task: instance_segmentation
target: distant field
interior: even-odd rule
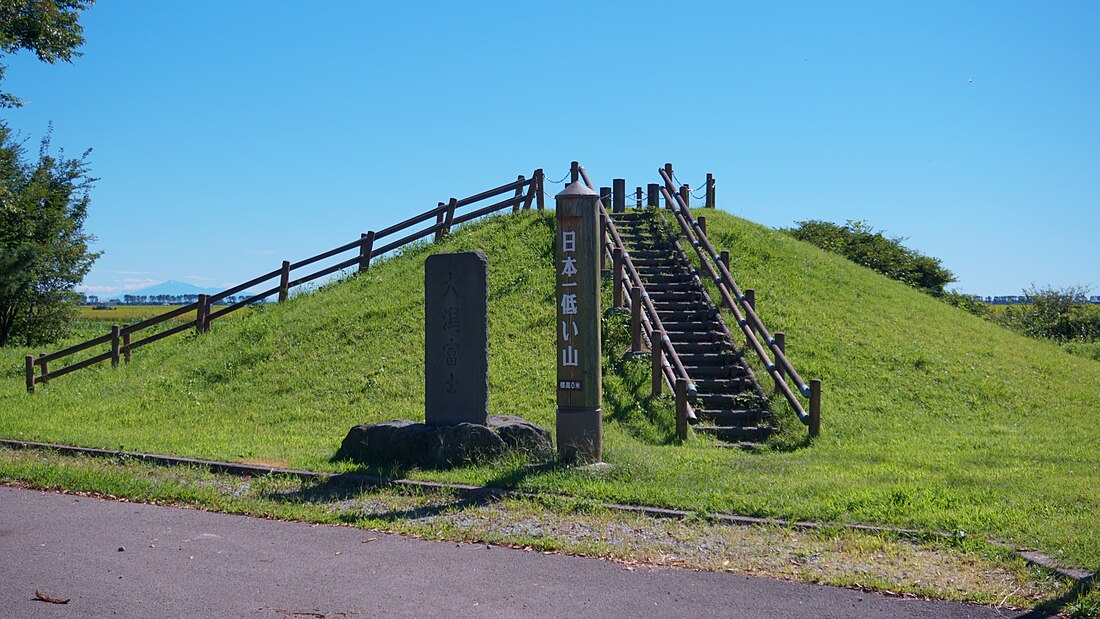
[[[1023,304],[987,304],[993,314],[997,316],[1003,315],[1008,307],[1022,307]],[[1100,313],[1100,305],[1094,304],[1087,304],[1082,307],[1087,311]]]
[[[108,309],[96,309],[92,306],[80,306],[77,315],[78,320],[88,320],[120,325],[135,322],[163,314],[182,307],[181,305],[118,305]],[[172,319],[176,322],[185,322],[195,320],[194,312]],[[242,312],[238,311],[226,315],[226,317],[241,316]],[[214,306],[215,311],[222,306]]]
[[[147,319],[173,310],[182,306],[178,305],[118,305],[108,309],[96,309],[92,306],[80,306],[78,312],[78,319],[102,321],[113,324],[130,322]],[[186,317],[181,317],[180,320],[186,320]]]

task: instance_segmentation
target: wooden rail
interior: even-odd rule
[[[688,204],[686,185],[677,193],[673,180],[671,163],[657,170],[665,184],[660,190],[665,199],[667,208],[673,213],[685,236],[697,253],[701,264],[716,285],[725,305],[731,312],[745,336],[746,342],[754,351],[775,383],[776,390],[783,395],[803,423],[808,426],[810,437],[817,437],[820,431],[820,408],[821,380],[811,380],[808,385],[796,370],[785,353],[785,337],[774,337],[766,328],[755,310],[754,296],[742,291],[732,276],[727,263],[715,249],[706,235],[705,224],[694,218]],[[787,382],[788,377],[793,381],[799,393],[809,401],[809,411],[805,409]],[[774,354],[774,363],[768,353]]]
[[[451,198],[448,202],[382,230],[363,233],[358,239],[308,258],[292,263],[284,260],[280,268],[210,296],[199,295],[199,301],[129,325],[112,327],[111,332],[55,352],[35,357],[29,354],[25,359],[26,386],[28,392],[33,392],[36,385],[106,360],[116,365],[122,360],[129,363],[132,350],[193,328],[200,334],[209,330],[211,321],[246,306],[261,302],[277,293],[279,302],[288,300],[290,289],[354,266],[359,272],[366,271],[372,259],[430,235],[437,241],[449,234],[454,226],[511,207],[513,212],[535,208],[541,211],[545,207],[543,169],[536,169],[529,180],[521,174],[517,180],[463,199]],[[50,368],[50,363],[103,344],[110,344],[110,350],[56,369]],[[237,302],[212,311],[214,304],[251,288],[275,280],[277,284]],[[291,279],[292,273],[305,267],[353,251],[353,256],[313,272]],[[162,331],[147,334],[135,340],[134,335],[173,319],[194,312],[194,319]],[[456,217],[456,210],[509,193],[506,198]],[[432,222],[425,228],[410,232],[400,238],[377,247],[377,240],[402,232],[428,221]]]
[[[652,301],[608,212],[604,197],[597,201],[602,228],[601,233],[601,260],[610,260],[614,270],[614,299],[630,309],[632,318],[632,339],[631,352],[641,352],[643,338],[650,348],[653,367],[652,393],[657,396],[661,391],[662,380],[676,397],[677,424],[677,437],[681,440],[687,440],[687,422],[697,420],[691,402],[697,391],[667,333]],[[594,189],[586,170],[576,162],[572,162],[571,170],[578,179],[582,179],[590,189]]]

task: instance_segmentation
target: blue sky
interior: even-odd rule
[[[27,54],[8,56],[4,88],[28,101],[26,108],[0,112],[33,146],[53,121],[53,143],[76,155],[90,146],[93,175],[99,177],[87,226],[105,252],[84,282],[92,292],[115,293],[171,278],[206,286],[230,285],[380,228],[455,196],[462,197],[542,167],[555,180],[578,158],[601,186],[620,176],[631,187],[657,181],[656,169],[668,160],[692,187],[713,171],[722,209],[775,228],[805,219],[863,219],[942,261],[959,277],[958,289],[981,294],[1014,294],[1028,285],[1090,285],[1100,295],[1100,2],[648,3],[196,2],[103,1],[84,14],[86,53],[72,65],[46,66]]]

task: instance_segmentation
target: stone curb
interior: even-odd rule
[[[130,458],[162,466],[187,466],[204,468],[212,472],[242,476],[284,475],[301,479],[319,480],[368,486],[401,486],[434,490],[448,490],[462,495],[483,498],[500,498],[510,496],[528,498],[540,496],[532,493],[493,487],[439,482],[433,482],[350,473],[331,473],[270,467],[163,455],[7,439],[0,438],[0,446],[14,449],[52,451],[67,455],[79,455],[108,458]],[[743,526],[771,526],[802,530],[817,530],[835,528],[872,533],[886,533],[909,537],[936,537],[946,539],[955,538],[951,533],[858,524],[830,524],[811,521],[796,521],[718,513],[704,513],[676,509],[612,503],[598,503],[602,508],[656,518],[681,519],[700,517],[711,522]],[[1034,550],[1022,550],[997,542],[992,543],[1010,548],[1013,554],[1028,563],[1051,571],[1082,586],[1095,582],[1097,574],[1081,568],[1065,567],[1052,557]],[[559,498],[577,498],[567,495],[549,495]]]

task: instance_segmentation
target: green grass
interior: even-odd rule
[[[1095,412],[1100,396],[1100,363],[1065,354],[1055,345],[1024,338],[787,236],[719,212],[707,212],[711,239],[733,254],[734,272],[742,286],[755,288],[761,316],[773,331],[786,331],[790,357],[805,377],[824,380],[822,437],[806,447],[805,429],[787,413],[775,449],[754,455],[717,449],[698,440],[672,445],[669,401],[643,399],[647,377],[644,362],[621,362],[608,350],[605,405],[605,458],[616,466],[601,474],[559,468],[535,471],[514,462],[444,471],[393,471],[422,479],[503,484],[531,490],[574,494],[580,497],[766,516],[880,524],[991,536],[1044,551],[1086,568],[1100,569],[1100,431]],[[371,271],[280,304],[250,310],[242,319],[217,323],[210,334],[177,336],[135,352],[133,363],[113,371],[108,365],[65,376],[28,397],[22,381],[22,349],[4,349],[0,395],[0,436],[328,470],[347,470],[350,465],[328,462],[350,425],[393,418],[423,419],[423,261],[430,251],[484,250],[490,263],[491,410],[495,414],[516,414],[551,428],[554,421],[554,323],[551,216],[532,214],[494,218],[465,228],[439,246],[421,245],[371,267]],[[621,318],[609,313],[606,332],[621,335]]]

